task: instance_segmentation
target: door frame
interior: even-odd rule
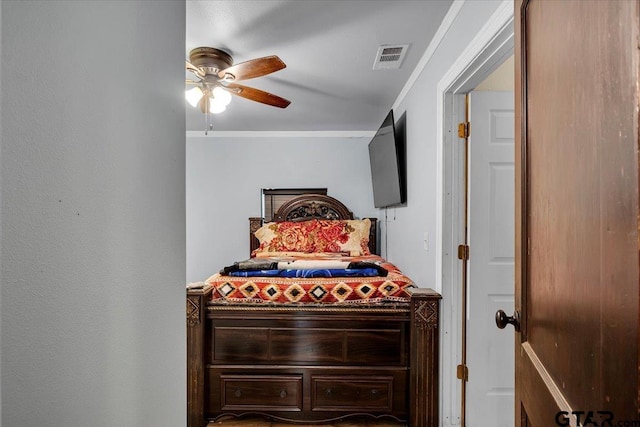
[[[454,374],[461,355],[460,333],[461,323],[459,309],[462,297],[460,287],[461,275],[456,246],[462,243],[464,226],[464,205],[461,201],[464,191],[463,167],[464,161],[464,144],[457,144],[457,123],[464,121],[465,95],[485,79],[514,52],[514,0],[505,0],[495,12],[441,79],[436,89],[437,119],[436,246],[436,278],[442,278],[443,309],[441,336],[441,353],[452,357],[441,357],[441,408],[442,426],[460,424],[460,383]]]

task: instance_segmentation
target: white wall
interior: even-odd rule
[[[501,1],[485,0],[471,0],[463,3],[461,8],[429,59],[416,81],[394,111],[397,118],[406,112],[407,174],[407,203],[405,207],[398,207],[387,212],[387,216],[396,219],[388,223],[388,259],[397,261],[410,276],[421,286],[439,289],[441,282],[441,278],[436,277],[436,227],[437,135],[437,116],[436,89],[439,81],[501,3]],[[425,252],[423,240],[425,231],[429,237],[429,250]],[[384,217],[384,212],[380,211],[380,216]]]
[[[504,2],[498,1],[467,0],[462,6],[405,98],[399,100],[396,110],[398,116],[406,111],[408,167],[408,207],[396,209],[396,221],[388,223],[388,258],[401,259],[407,273],[422,286],[435,288],[443,294],[441,332],[441,374],[440,378],[441,404],[441,426],[460,425],[460,381],[456,379],[455,366],[460,362],[459,343],[450,339],[452,335],[459,336],[455,327],[458,323],[451,319],[459,319],[459,307],[453,304],[454,289],[443,288],[442,277],[437,276],[437,253],[443,249],[437,247],[438,187],[438,154],[438,108],[436,96],[438,84],[493,14]],[[422,247],[424,230],[430,235],[430,244],[428,253]],[[444,254],[448,259],[452,254]]]
[[[1,2],[1,157],[0,181],[2,188],[0,255],[1,291],[2,423],[5,427],[168,426],[185,425],[185,316],[184,307],[185,239],[184,186],[185,137],[183,88],[184,70],[185,4],[181,1],[27,1],[5,1]]]
[[[376,216],[373,200],[368,153],[368,144],[371,138],[321,137],[205,137],[187,137],[187,281],[202,281],[222,267],[249,256],[249,217],[261,215],[261,188],[294,188],[327,187],[329,195],[338,198],[358,217]]]

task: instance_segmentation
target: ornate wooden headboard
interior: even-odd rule
[[[274,221],[304,221],[314,219],[319,219],[342,220],[354,219],[353,213],[342,203],[336,199],[327,195],[315,194],[306,194],[294,198],[283,204],[274,215]],[[262,226],[262,218],[256,217],[249,218],[250,224],[250,252],[259,247],[259,241],[254,235],[255,231]],[[369,218],[371,222],[371,226],[369,236],[369,249],[371,253],[378,254],[377,235],[377,218]]]

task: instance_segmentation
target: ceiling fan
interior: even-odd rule
[[[235,95],[254,101],[281,108],[285,108],[289,105],[290,101],[276,95],[254,88],[242,85],[235,82],[263,76],[280,70],[286,67],[285,63],[277,56],[269,56],[250,60],[234,65],[232,57],[224,51],[209,47],[199,47],[190,51],[189,59],[186,63],[186,69],[194,74],[198,80],[186,80],[187,84],[196,85],[186,92],[187,99],[194,107],[198,105],[204,114],[222,112],[231,99],[231,94]]]

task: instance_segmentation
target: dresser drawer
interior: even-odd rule
[[[302,411],[302,376],[292,375],[220,375],[221,397],[221,410],[228,410],[251,409],[258,410]]]
[[[312,381],[312,411],[334,411],[357,410],[382,411],[391,411],[393,404],[393,377],[389,376],[368,377],[358,376],[313,376]]]

